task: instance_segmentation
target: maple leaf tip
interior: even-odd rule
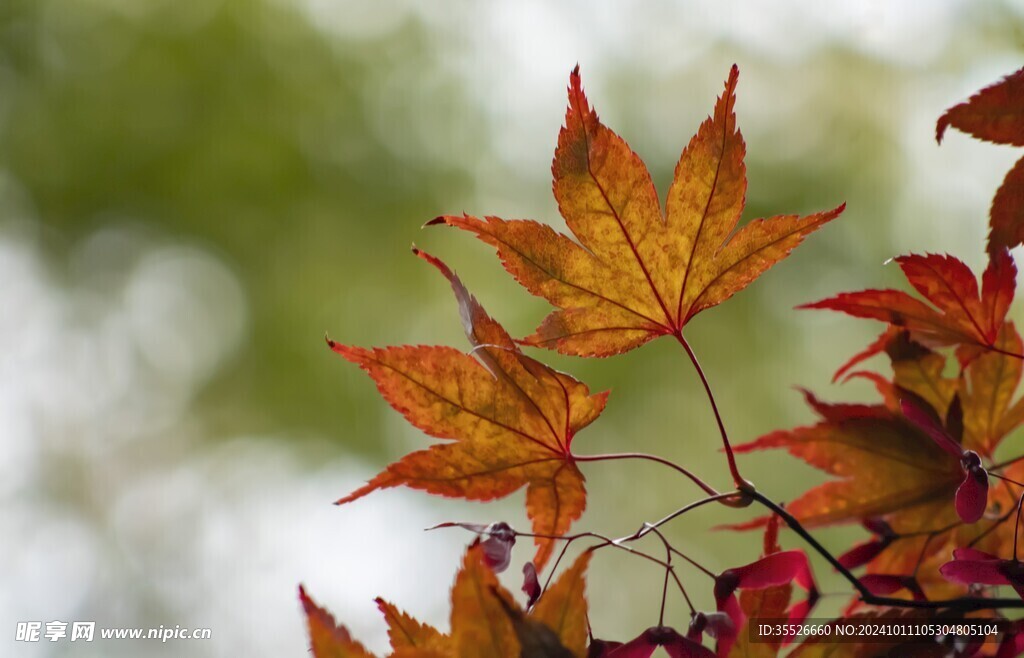
[[[797,386],[794,387],[797,392],[801,394],[805,401],[808,405],[813,407],[817,404],[818,400],[817,396],[809,389],[803,387]]]
[[[863,370],[857,370],[845,374],[839,383],[844,384],[848,383],[857,378],[864,378],[870,381],[878,381],[875,379],[878,373],[872,373],[871,371]]]
[[[450,268],[442,261],[438,258],[414,246],[413,247],[413,253],[418,257],[424,260],[435,267],[438,270],[450,281],[454,284],[457,278]]]
[[[738,65],[734,63],[731,67],[725,85],[725,92],[722,98],[735,98],[735,90],[737,85],[739,73]]]
[[[586,109],[588,104],[585,95],[583,91],[582,82],[579,70],[579,64],[574,68],[570,75],[570,80],[568,89],[569,97],[569,106],[570,110],[580,111],[586,113]],[[582,104],[582,107],[577,107],[577,104]]]
[[[438,216],[424,223],[420,228],[425,228],[431,226],[442,224],[446,224],[446,217],[442,215],[443,216]]]

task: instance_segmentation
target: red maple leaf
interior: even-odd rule
[[[965,365],[985,349],[999,351],[997,340],[1015,293],[1016,267],[1008,252],[1003,250],[994,255],[983,275],[980,289],[973,273],[963,262],[951,256],[934,254],[900,256],[896,260],[910,283],[931,305],[925,303],[902,291],[887,289],[845,293],[817,302],[803,305],[797,308],[836,310],[856,317],[880,320],[894,327],[909,331],[914,340],[930,347],[957,345],[960,362]],[[884,334],[881,338],[841,368],[837,376],[859,362],[883,350],[889,335]]]
[[[967,101],[949,108],[937,121],[936,136],[940,144],[947,128],[951,126],[980,139],[1001,144],[1024,146],[1024,68],[977,93]],[[990,211],[990,231],[988,239],[988,252],[993,256],[1005,248],[1012,248],[1024,242],[1024,157],[1011,168],[994,197]]]

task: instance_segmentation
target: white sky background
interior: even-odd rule
[[[389,2],[358,6],[326,0],[305,0],[315,21],[341,38],[357,40],[392,29],[414,16],[431,25],[440,39],[444,60],[491,119],[492,150],[469,166],[478,185],[478,210],[506,216],[535,216],[557,223],[554,205],[524,208],[517,184],[532,191],[548,185],[555,121],[563,118],[568,72],[579,62],[588,94],[605,122],[622,133],[648,163],[672,163],[712,105],[732,62],[740,64],[738,115],[751,149],[757,137],[781,131],[792,134],[784,144],[773,144],[773,157],[783,157],[786,145],[794,146],[793,156],[822,157],[799,150],[801,145],[821,148],[820,140],[799,133],[803,124],[811,135],[827,128],[801,122],[815,116],[815,108],[803,104],[816,93],[830,93],[833,103],[848,103],[856,112],[879,115],[879,124],[903,150],[913,187],[903,190],[909,215],[894,226],[902,243],[916,239],[916,249],[939,248],[920,240],[922,231],[934,232],[925,215],[937,208],[947,215],[985,212],[993,190],[1016,155],[951,132],[941,150],[934,142],[934,123],[941,109],[1021,66],[1011,44],[990,41],[994,7],[1005,7],[1011,17],[1024,18],[1024,2],[991,3],[988,10],[963,0],[903,1],[866,0],[820,3],[791,0],[616,3],[576,1],[551,3],[540,1],[432,4]],[[440,160],[466,163],[479,146],[465,143],[457,133],[438,132],[436,125],[393,125],[388,109],[427,97],[431,82],[398,66],[390,79],[381,81],[373,106],[382,120],[381,134],[400,153],[409,139],[416,139]],[[888,94],[869,98],[861,88],[837,79],[834,71],[814,64],[825,52],[844,52],[887,70]],[[985,229],[980,221],[958,222],[959,237],[976,241]],[[622,87],[643,96],[610,98],[612,77]],[[643,82],[634,86],[621,80],[632,76]]]
[[[196,452],[206,431],[188,413],[196,391],[245,344],[246,299],[232,273],[202,249],[114,228],[79,246],[75,282],[59,280],[49,271],[29,222],[0,232],[0,436],[5,454],[0,466],[0,609],[0,633],[13,634],[16,620],[84,620],[104,612],[110,625],[142,625],[146,619],[213,628],[213,641],[170,645],[19,646],[17,656],[303,656],[304,634],[294,592],[299,581],[375,650],[387,645],[372,597],[382,595],[426,620],[446,625],[447,593],[465,537],[420,534],[418,528],[480,511],[409,492],[380,493],[373,502],[337,509],[328,504],[384,465],[333,461],[312,472],[282,441],[238,436]],[[962,243],[979,245],[965,260],[980,263],[984,216],[992,192],[1018,153],[970,141],[953,130],[940,150],[932,139],[937,111],[1020,66],[1019,55],[1004,44],[985,45],[983,10],[970,0],[805,2],[795,0],[619,3],[518,1],[481,3],[353,2],[306,0],[311,18],[342,39],[360,40],[395,28],[414,17],[426,22],[450,66],[491,122],[494,142],[482,158],[471,160],[475,147],[425,125],[381,127],[400,151],[403,139],[423,139],[434,158],[464,162],[478,185],[474,210],[554,220],[554,204],[523,208],[520,192],[548,186],[551,148],[564,112],[566,75],[578,61],[592,101],[613,128],[626,122],[648,132],[625,138],[645,145],[644,159],[671,163],[712,104],[732,61],[741,63],[739,120],[751,144],[779,128],[797,133],[810,88],[845,88],[814,66],[822,49],[848,50],[881,62],[900,83],[898,98],[848,98],[881,116],[880,123],[902,149],[913,181],[893,203],[902,216],[893,226],[893,242],[924,250]],[[382,119],[430,81],[410,79],[400,66],[367,100]],[[611,99],[610,79],[632,71],[656,84],[630,87],[644,96]],[[83,489],[85,499],[74,509],[54,507],[46,492],[70,482]],[[395,456],[423,443],[392,414]],[[516,518],[519,498],[493,512]]]

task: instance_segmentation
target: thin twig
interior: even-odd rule
[[[808,543],[812,548],[835,568],[857,591],[864,603],[871,605],[906,608],[925,609],[948,609],[963,612],[991,609],[1009,608],[1024,609],[1024,600],[1018,599],[975,597],[960,597],[936,601],[916,601],[873,595],[851,571],[844,566],[804,528],[802,524],[786,510],[757,491],[752,491],[747,493],[752,499],[779,516],[791,529]]]
[[[987,470],[991,475],[992,471],[999,470],[1018,462],[1024,459],[1024,455],[1019,455],[1019,456],[996,464],[991,466]]]
[[[592,455],[573,455],[573,459],[578,462],[590,462],[616,460],[633,459],[652,461],[670,467],[688,478],[709,495],[714,496],[720,493],[687,469],[667,459],[654,455],[643,453],[632,452],[630,453],[619,453]]]
[[[742,490],[750,486],[749,482],[744,479],[740,474],[722,417],[709,382],[694,352],[680,331],[674,335],[685,350],[693,365],[703,385],[718,426],[731,475],[737,488]]]

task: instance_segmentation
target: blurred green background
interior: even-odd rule
[[[871,324],[790,309],[844,289],[901,285],[887,258],[908,251],[950,251],[975,266],[982,262],[988,200],[1017,153],[952,134],[937,148],[932,129],[941,110],[1019,66],[1024,44],[1021,2],[924,1],[609,3],[221,0],[6,0],[0,4],[0,513],[0,629],[5,656],[299,656],[305,643],[295,588],[300,581],[375,649],[386,641],[371,598],[381,594],[429,621],[446,625],[447,592],[467,536],[421,529],[443,520],[524,522],[520,494],[490,507],[438,500],[410,491],[389,491],[340,509],[329,504],[397,457],[428,442],[387,407],[365,376],[327,351],[322,336],[360,345],[418,343],[466,346],[448,286],[408,252],[413,241],[447,260],[494,315],[518,336],[530,332],[547,310],[504,274],[490,250],[464,234],[418,227],[437,214],[462,212],[540,219],[562,227],[550,190],[550,158],[564,113],[566,76],[578,61],[592,104],[647,162],[663,197],[680,150],[709,111],[733,61],[740,65],[738,115],[747,142],[750,185],[746,217],[819,210],[847,201],[848,211],[750,289],[694,321],[688,332],[717,392],[730,432],[738,442],[810,420],[793,386],[810,386],[828,398],[865,399],[868,388],[828,385],[832,371],[876,333]],[[676,344],[659,341],[627,355],[597,362],[538,354],[598,389],[613,388],[607,412],[573,444],[582,452],[642,450],[670,456],[724,487],[728,476],[700,384]],[[588,465],[589,509],[579,527],[622,535],[692,499],[698,492],[672,473],[639,463]],[[602,637],[634,634],[656,621],[661,576],[647,565],[605,552],[592,568],[593,628]],[[94,621],[104,627],[210,627],[213,640],[11,643],[17,621]],[[759,537],[708,531],[750,515],[709,508],[672,526],[668,534],[695,558],[716,570],[757,557]],[[791,498],[821,478],[781,454],[744,459],[744,473],[778,500]],[[709,606],[711,584],[689,572],[690,591]],[[670,601],[670,621],[684,627],[687,613],[678,596]],[[848,542],[855,530],[824,532],[826,542]],[[818,565],[827,592],[846,591]],[[826,612],[844,601],[826,597]]]

